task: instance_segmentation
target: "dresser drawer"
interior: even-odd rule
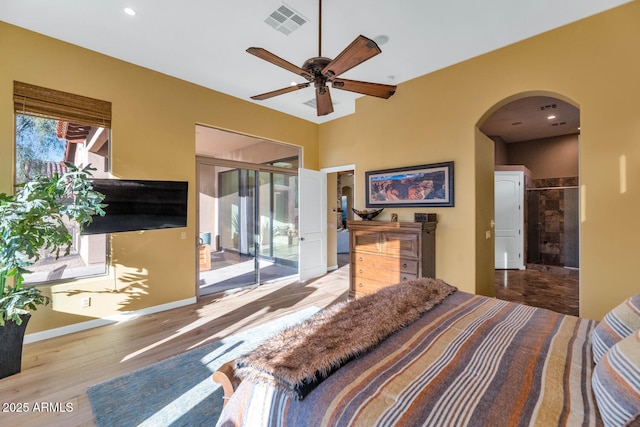
[[[418,267],[419,263],[417,259],[407,259],[384,256],[362,252],[357,252],[352,255],[351,265],[356,269],[361,268],[376,269],[405,272],[415,274],[419,274]]]
[[[357,297],[373,293],[385,286],[380,284],[372,284],[368,282],[360,280],[355,282],[355,287],[351,291],[355,294],[352,296]],[[392,285],[386,285],[387,287]]]
[[[352,231],[352,245],[351,250],[352,252],[356,251],[365,252],[376,253],[380,253],[381,249],[381,233],[376,232],[358,231]]]
[[[420,241],[418,234],[396,233],[386,232],[381,235],[381,252],[388,255],[418,259],[419,255]]]
[[[413,273],[389,270],[372,267],[357,266],[352,273],[353,277],[365,279],[368,281],[373,281],[391,284],[397,283],[401,281],[409,280],[419,277],[415,272]]]
[[[407,273],[409,273],[417,275],[419,272],[418,270],[419,264],[418,260],[413,259],[413,260],[404,259],[400,259],[398,263],[398,264],[400,268],[400,272]]]
[[[368,277],[358,276],[353,277],[354,288],[355,294],[358,295],[372,293],[382,288],[394,285],[405,281],[417,279],[417,275],[411,274],[398,273],[398,276],[395,276],[394,280],[378,280],[379,278],[372,279]]]

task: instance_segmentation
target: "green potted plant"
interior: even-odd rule
[[[81,230],[85,224],[91,222],[93,215],[104,215],[103,195],[93,190],[92,181],[92,173],[95,169],[89,165],[81,169],[66,162],[67,172],[60,174],[56,173],[51,177],[42,176],[23,184],[18,185],[15,195],[0,193],[0,379],[20,372],[24,334],[31,311],[36,310],[38,306],[48,304],[49,300],[38,287],[23,286],[24,275],[31,272],[27,268],[39,260],[43,249],[52,253],[56,258],[70,254],[72,238],[64,223],[65,218],[77,222]]]

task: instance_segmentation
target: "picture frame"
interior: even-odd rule
[[[445,162],[365,172],[366,184],[366,207],[370,208],[391,207],[454,207],[454,161]]]

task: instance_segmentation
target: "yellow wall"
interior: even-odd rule
[[[53,297],[53,304],[35,312],[27,331],[31,333],[119,313],[193,298],[196,292],[195,137],[195,124],[202,124],[303,146],[304,168],[318,169],[317,125],[170,77],[0,22],[0,167],[0,191],[8,192],[12,190],[14,156],[13,81],[16,80],[112,102],[113,119],[111,153],[112,173],[118,178],[186,180],[190,186],[187,228],[115,234],[112,244],[113,268],[109,277],[81,280],[45,288]],[[92,296],[92,307],[80,309],[80,298]],[[181,238],[181,232],[186,232],[186,239]]]
[[[494,195],[494,154],[495,150],[493,141],[476,128],[475,135],[475,158],[476,162],[475,175],[475,257],[476,261],[475,268],[476,286],[475,291],[479,294],[489,296],[495,296],[495,258]]]
[[[357,167],[356,208],[364,208],[364,171],[454,160],[455,164],[455,207],[434,209],[386,209],[381,218],[388,219],[391,211],[397,211],[401,220],[411,220],[415,210],[438,213],[436,274],[463,290],[485,293],[493,276],[493,264],[482,251],[492,251],[485,241],[487,212],[493,212],[493,199],[486,183],[493,181],[492,156],[487,156],[484,136],[476,134],[476,127],[491,113],[514,98],[527,95],[549,95],[570,101],[579,107],[581,113],[580,176],[583,189],[581,231],[580,314],[597,320],[627,296],[640,291],[634,266],[640,247],[640,235],[635,219],[640,208],[640,55],[636,54],[640,41],[640,2],[632,3],[399,85],[397,93],[387,101],[369,97],[358,98],[355,115],[320,125],[320,167],[354,163]],[[626,175],[621,177],[620,159],[626,161]],[[626,182],[626,191],[621,191],[621,179]]]

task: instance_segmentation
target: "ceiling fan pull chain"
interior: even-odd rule
[[[318,57],[322,57],[322,0],[319,0],[319,12],[318,29],[319,33],[318,40]]]

